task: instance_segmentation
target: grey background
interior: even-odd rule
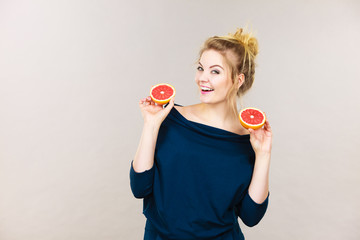
[[[175,102],[182,105],[191,105],[199,102],[194,79],[197,54],[203,41],[212,35],[224,35],[250,23],[258,38],[260,49],[254,86],[244,98],[244,106],[259,107],[266,112],[274,132],[272,162],[270,173],[270,200],[267,214],[257,226],[249,228],[240,223],[247,239],[292,240],[315,239],[360,239],[359,136],[359,79],[360,1],[217,1],[213,0],[181,1],[80,1],[20,1],[0,0],[0,240],[127,239],[143,239],[145,218],[142,214],[142,201],[133,198],[129,185],[129,168],[140,138],[143,123],[138,105],[139,99],[148,95],[149,88],[156,83],[167,82],[173,84],[177,91]]]

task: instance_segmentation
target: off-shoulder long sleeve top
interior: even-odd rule
[[[254,167],[255,155],[250,142],[250,135],[240,135],[218,128],[188,120],[173,107],[160,127],[156,144],[154,158],[154,164],[151,169],[141,172],[135,172],[131,161],[130,172],[130,185],[135,198],[143,198],[143,213],[147,219],[145,230],[146,239],[167,240],[198,240],[202,239],[223,240],[237,240],[244,239],[238,221],[238,217],[248,226],[254,226],[262,219],[267,209],[269,194],[264,202],[260,204],[253,201],[248,192],[248,188],[250,183]]]

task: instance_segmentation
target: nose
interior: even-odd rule
[[[205,72],[207,71],[202,71],[201,73],[200,71],[198,78],[200,83],[205,82],[203,83],[209,82],[209,75]]]

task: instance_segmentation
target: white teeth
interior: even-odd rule
[[[207,87],[201,87],[202,90],[215,90]]]

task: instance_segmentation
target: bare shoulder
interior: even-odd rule
[[[235,125],[232,131],[233,132],[239,135],[248,135],[249,133],[250,132],[239,123],[241,122],[239,122],[236,124]]]
[[[193,104],[195,105],[181,106],[174,106],[178,112],[182,115],[187,119],[193,121],[199,121],[199,119],[196,115],[196,108],[198,104]]]
[[[200,116],[198,110],[199,104],[193,104],[195,105],[183,106],[174,106],[179,113],[188,120],[191,121],[223,129],[236,134],[241,135],[245,135],[249,134],[248,130],[243,127],[240,123],[241,122],[235,120],[225,126],[221,124],[217,124],[210,122],[207,121]]]

